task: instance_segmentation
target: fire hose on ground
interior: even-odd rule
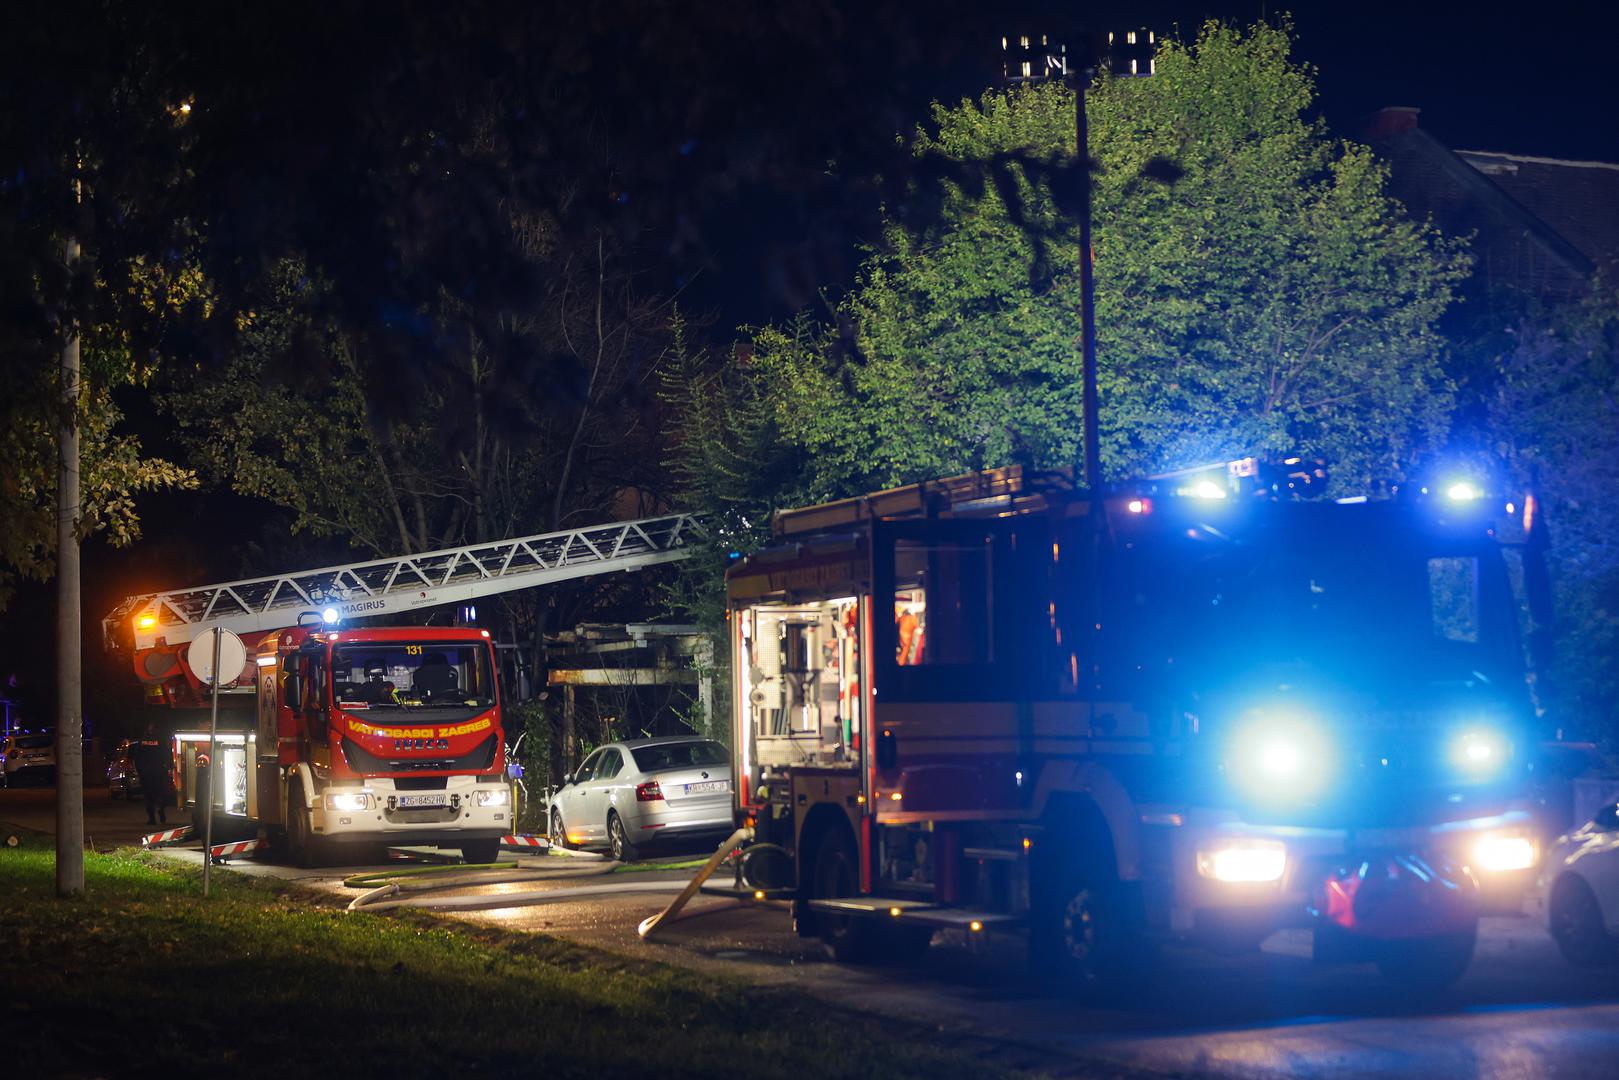
[[[662,911],[642,921],[637,928],[638,936],[647,941],[661,926],[678,920],[682,910],[707,879],[731,853],[753,838],[752,827],[745,826],[738,829],[721,845],[669,906]]]
[[[517,868],[515,864],[498,864],[472,871],[463,866],[421,867],[356,875],[344,880],[352,888],[378,883],[347,905],[350,911],[380,911],[401,907],[417,907],[456,911],[471,911],[546,904],[602,895],[668,891],[671,882],[606,882],[493,894],[481,892],[465,895],[431,895],[452,889],[607,877],[622,866],[616,861],[601,857],[595,865],[583,868],[572,866]],[[735,849],[752,838],[752,829],[739,829],[721,845],[667,908],[639,924],[638,933],[645,940],[656,928],[678,920],[681,911],[707,879]]]

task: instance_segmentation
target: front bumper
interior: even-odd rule
[[[399,790],[390,778],[370,778],[362,785],[323,788],[310,808],[312,832],[334,842],[386,842],[394,844],[453,844],[461,840],[495,838],[512,833],[514,806],[510,787],[503,779],[498,783],[480,783],[476,776],[449,777],[442,791]],[[369,796],[365,809],[328,807],[327,795],[344,797]],[[415,807],[401,804],[401,798],[442,795],[439,806]],[[505,791],[505,803],[481,806],[477,793]]]
[[[1327,919],[1351,934],[1381,939],[1420,936],[1468,926],[1496,891],[1523,885],[1533,868],[1494,869],[1500,849],[1513,850],[1519,836],[1533,846],[1529,812],[1511,812],[1429,826],[1358,830],[1252,824],[1228,815],[1189,813],[1181,826],[1168,830],[1168,860],[1173,872],[1168,921],[1172,933],[1216,944],[1228,937],[1254,938],[1284,927],[1312,927]],[[1217,871],[1237,880],[1217,878],[1212,852],[1233,852]]]

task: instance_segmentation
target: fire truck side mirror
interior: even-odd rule
[[[885,728],[879,733],[875,746],[876,761],[878,769],[885,771],[893,769],[897,763],[897,746],[895,737],[890,729]]]
[[[288,664],[283,682],[283,700],[288,707],[296,709],[300,702],[300,688],[298,676],[292,666]]]

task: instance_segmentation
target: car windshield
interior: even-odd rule
[[[37,749],[50,747],[54,741],[54,736],[48,735],[39,735],[35,736],[24,736],[15,738],[15,744],[18,749]]]
[[[681,742],[653,744],[630,748],[630,752],[639,771],[646,772],[685,767],[708,766],[729,764],[729,753],[723,745],[709,740],[694,740]]]
[[[374,710],[380,713],[426,710],[466,713],[494,705],[495,695],[493,676],[487,646],[479,642],[403,642],[338,644],[332,651],[331,669],[333,698],[341,708]]]

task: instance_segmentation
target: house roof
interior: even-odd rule
[[[1541,219],[1597,266],[1609,272],[1619,269],[1619,164],[1565,160],[1485,151],[1457,150],[1455,155],[1479,172],[1530,213]]]
[[[1484,279],[1511,283],[1543,295],[1567,295],[1581,291],[1594,272],[1619,270],[1619,164],[1568,161],[1486,151],[1453,151],[1417,124],[1418,108],[1394,106],[1373,116],[1367,136],[1390,167],[1390,190],[1415,216],[1431,218],[1449,234],[1475,234],[1473,246]]]

